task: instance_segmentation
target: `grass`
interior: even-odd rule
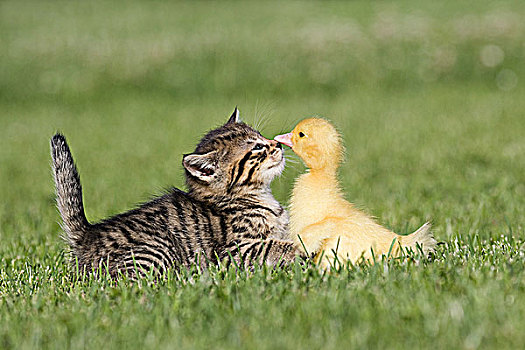
[[[219,3],[101,2],[0,2],[0,305],[0,348],[86,348],[90,347],[193,348],[520,348],[525,342],[525,164],[524,83],[525,4],[516,1],[438,2],[354,2]],[[343,133],[348,155],[339,177],[349,198],[396,232],[407,233],[431,219],[436,237],[443,242],[433,263],[410,260],[385,262],[324,275],[312,268],[296,266],[279,271],[258,270],[254,273],[215,270],[187,272],[156,283],[79,279],[67,263],[53,196],[48,140],[57,129],[67,135],[81,174],[88,219],[93,221],[126,210],[171,186],[183,187],[181,155],[192,151],[201,134],[225,121],[236,104],[247,122],[259,125],[267,138],[291,129],[302,117],[320,114],[332,120]],[[295,177],[305,169],[292,162],[272,187],[277,198],[286,204]]]

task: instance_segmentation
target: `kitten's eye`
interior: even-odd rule
[[[256,151],[264,149],[264,146],[261,144],[256,144],[253,148],[252,150]]]
[[[299,132],[299,137],[301,138],[305,137],[305,134],[303,132]]]

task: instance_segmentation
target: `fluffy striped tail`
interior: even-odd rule
[[[79,175],[68,146],[65,137],[58,133],[51,138],[51,151],[57,200],[57,206],[63,221],[63,228],[66,232],[68,241],[72,248],[76,248],[84,233],[89,226],[89,224],[85,216],[82,197],[82,190]]]
[[[417,230],[413,233],[402,238],[402,244],[404,247],[411,248],[416,252],[419,251],[416,245],[419,245],[426,256],[435,249],[437,242],[434,238],[430,230],[432,225],[428,222],[423,225]]]

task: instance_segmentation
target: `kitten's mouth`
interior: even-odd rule
[[[277,161],[273,162],[273,164],[269,165],[262,173],[262,178],[264,183],[268,185],[272,182],[275,178],[276,177],[281,175],[285,167],[285,159],[283,155],[281,153],[281,158]]]
[[[268,166],[263,172],[263,176],[266,182],[270,183],[275,177],[280,175],[283,171],[285,167],[285,163],[286,161],[284,155],[284,151],[282,148],[278,148],[278,151],[271,154],[267,161],[269,161],[267,165]]]
[[[274,164],[268,168],[268,170],[271,169],[281,166],[284,168],[285,163],[285,159],[284,156],[282,156],[280,161]]]
[[[275,163],[270,166],[267,170],[276,169],[278,168],[279,174],[284,170],[286,161],[284,156],[284,152],[282,150],[280,153],[280,159],[277,161],[276,159]]]
[[[281,165],[281,163],[285,162],[284,151],[281,147],[280,147],[277,152],[271,155],[270,159],[274,161],[274,164],[268,168],[272,168]]]

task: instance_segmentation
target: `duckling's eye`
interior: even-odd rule
[[[252,150],[256,151],[264,149],[264,146],[261,144],[256,144],[253,148]]]
[[[305,134],[303,132],[299,132],[299,137],[301,138],[305,137]]]

